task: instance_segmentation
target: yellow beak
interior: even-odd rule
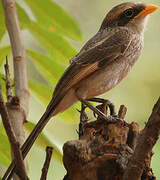
[[[155,5],[150,4],[146,4],[145,7],[136,17],[141,17],[139,16],[144,17],[152,13],[158,9],[159,9],[159,7]]]

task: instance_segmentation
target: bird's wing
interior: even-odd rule
[[[89,49],[88,47],[87,49],[87,43],[85,46],[85,50],[83,47],[82,50],[75,57],[71,64],[64,73],[58,83],[53,94],[53,101],[58,100],[57,102],[58,104],[59,98],[57,97],[63,98],[63,97],[67,91],[69,89],[79,82],[81,80],[92,73],[100,68],[106,63],[112,61],[119,56],[123,55],[124,51],[125,52],[129,45],[131,41],[131,36],[128,32],[127,30],[120,30],[109,37],[101,39],[98,41],[94,42],[94,39],[90,39],[93,41],[92,45],[88,44]]]

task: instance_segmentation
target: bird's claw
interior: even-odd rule
[[[118,121],[123,121],[121,119],[116,116],[110,116],[112,115],[108,116],[107,117],[107,122],[116,123]]]

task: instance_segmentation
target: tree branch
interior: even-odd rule
[[[20,147],[24,142],[24,134],[23,123],[25,122],[27,114],[28,114],[29,95],[28,88],[27,71],[26,66],[26,55],[22,42],[20,34],[20,30],[18,18],[15,4],[14,0],[2,0],[3,7],[5,16],[5,21],[9,36],[12,50],[13,57],[14,73],[14,77],[15,93],[16,97],[13,97],[10,103],[7,104],[7,108],[10,121],[11,124],[15,135],[17,140],[20,144]],[[15,176],[14,180],[20,179]],[[13,150],[12,148],[12,152],[13,154]]]
[[[123,177],[123,180],[129,180],[127,179],[134,180],[140,180],[145,166],[148,166],[148,164],[147,164],[149,160],[148,158],[151,156],[153,147],[157,141],[159,137],[160,133],[160,98],[159,98],[153,109],[152,113],[146,125],[138,139],[136,148],[135,149],[134,153],[131,158]]]
[[[6,64],[4,66],[6,76],[5,80],[6,84],[6,94],[8,102],[11,102],[13,96],[13,92],[12,91],[13,85],[11,83],[10,75],[9,68],[8,59],[6,55]]]
[[[15,94],[20,100],[20,104],[24,110],[26,115],[28,114],[29,93],[28,90],[27,70],[26,69],[26,55],[22,42],[20,34],[20,29],[17,14],[16,8],[14,0],[2,0],[5,16],[5,20],[7,29],[8,31],[11,44],[13,57],[14,71],[15,90]]]
[[[47,179],[47,175],[50,163],[50,162],[52,155],[53,148],[51,147],[47,147],[46,150],[46,159],[44,165],[42,169],[42,174],[40,180],[46,180]]]
[[[5,105],[4,100],[2,94],[1,85],[0,88],[0,111],[4,127],[5,127],[6,132],[8,136],[9,141],[11,145],[13,154],[14,154],[14,159],[17,166],[15,167],[17,168],[16,171],[18,175],[21,179],[28,180],[28,178],[25,170],[25,166],[23,160],[22,154],[20,148],[19,142],[17,141],[13,130],[11,125],[7,109]]]
[[[123,119],[124,120],[127,110],[126,106],[125,105],[121,105],[118,113],[118,118]]]

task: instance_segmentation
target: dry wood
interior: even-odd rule
[[[127,168],[124,174],[123,180],[129,180],[127,179],[134,180],[140,180],[145,169],[150,167],[151,160],[152,154],[152,149],[155,144],[159,138],[160,132],[160,97],[153,109],[152,113],[145,127],[142,131],[137,141],[137,145],[134,152],[133,156],[131,158]]]
[[[47,180],[47,174],[48,172],[51,159],[53,150],[53,148],[48,146],[46,149],[46,157],[43,168],[42,169],[42,174],[40,180]]]
[[[160,130],[160,99],[159,99],[153,110],[153,112],[146,126],[142,132],[139,131],[138,124],[134,122],[130,124],[120,119],[124,119],[127,108],[123,105],[121,106],[119,111],[118,116],[120,120],[113,116],[117,122],[108,122],[98,117],[96,121],[87,122],[88,118],[85,113],[83,108],[81,112],[81,118],[83,115],[83,130],[80,136],[79,135],[80,140],[69,141],[64,144],[63,149],[64,156],[63,157],[63,162],[67,172],[66,177],[65,175],[64,180],[130,180],[154,180],[156,179],[150,167],[152,154],[152,150],[153,146],[157,141]],[[103,109],[101,105],[99,107]]]

